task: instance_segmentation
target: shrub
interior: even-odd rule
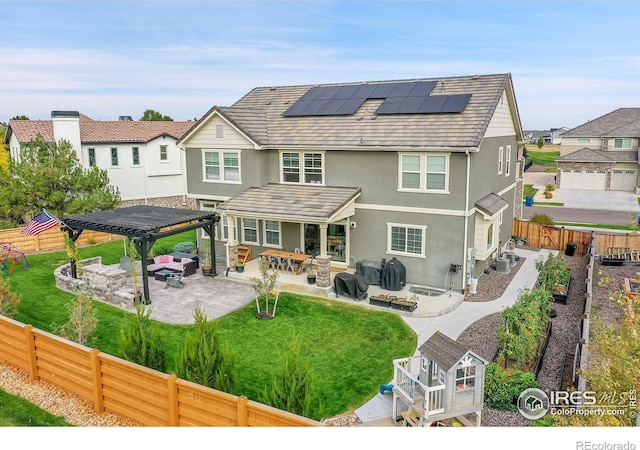
[[[8,280],[4,277],[0,275],[0,314],[10,318],[15,316],[18,312],[18,308],[20,303],[22,299],[21,295],[10,290]]]
[[[91,336],[97,328],[98,322],[95,311],[92,311],[93,304],[88,291],[83,289],[78,296],[65,306],[69,314],[69,320],[59,328],[54,326],[55,333],[66,339],[76,342],[82,345],[94,346],[96,338]]]
[[[151,309],[146,310],[142,302],[136,303],[136,316],[125,318],[125,323],[121,329],[119,340],[120,347],[118,356],[129,361],[163,372],[166,370],[166,339],[158,329],[158,325],[152,322],[150,318]]]
[[[153,253],[156,255],[165,255],[169,254],[173,251],[170,246],[171,245],[165,244],[156,244],[153,249]]]
[[[549,191],[545,191],[544,193],[544,197],[547,199],[551,199],[553,196],[553,194]]]
[[[228,350],[228,346],[222,348],[218,336],[215,322],[209,321],[203,309],[198,305],[194,311],[195,326],[193,332],[187,333],[182,351],[176,356],[176,375],[186,380],[229,393],[233,390],[235,383],[235,375],[233,368],[236,356]]]
[[[180,242],[176,244],[175,245],[173,251],[175,252],[179,252],[190,253],[195,249],[195,245],[193,242],[187,241],[185,242]]]
[[[556,188],[554,184],[546,184],[545,187],[545,192],[551,192],[555,191]]]
[[[535,213],[529,220],[529,222],[533,223],[537,223],[545,225],[553,226],[555,224],[554,223],[553,219],[549,216],[545,214],[541,213]]]
[[[485,401],[489,407],[501,410],[517,411],[517,400],[519,396],[525,389],[538,387],[534,374],[516,370],[512,374],[495,363],[491,363],[486,367],[485,384]]]

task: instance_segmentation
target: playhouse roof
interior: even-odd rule
[[[426,342],[419,347],[419,352],[437,363],[441,367],[447,371],[456,365],[467,353],[471,353],[475,358],[484,361],[468,349],[464,347],[454,340],[437,330]]]

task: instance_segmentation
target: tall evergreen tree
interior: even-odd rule
[[[123,326],[121,329],[119,339],[119,356],[129,361],[163,372],[166,370],[166,339],[155,324],[150,320],[151,309],[146,309],[144,305],[140,302],[136,304],[136,315],[132,317],[127,317]]]
[[[195,324],[193,332],[189,332],[186,337],[183,349],[176,357],[176,375],[183,379],[222,391],[230,393],[235,385],[235,375],[234,371],[235,355],[229,351],[228,346],[222,347],[219,340],[215,323],[207,320],[206,314],[198,304],[194,312]]]

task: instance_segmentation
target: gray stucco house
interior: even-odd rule
[[[217,254],[226,255],[233,269],[235,244],[250,245],[254,256],[266,248],[275,248],[331,257],[331,265],[353,268],[361,260],[399,259],[405,265],[407,282],[464,291],[474,273],[478,275],[512,236],[512,217],[519,216],[522,203],[522,129],[510,74],[483,75],[314,85],[256,87],[230,107],[214,106],[177,141],[186,154],[186,191],[200,209],[215,209],[223,215],[215,242]]]
[[[561,137],[560,155],[557,159],[557,183],[561,189],[572,189],[639,192],[638,169],[638,144],[640,137],[640,108],[620,108],[563,133]]]

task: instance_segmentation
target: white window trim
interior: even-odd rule
[[[131,149],[131,154],[132,158],[131,163],[131,167],[132,167],[136,168],[141,166],[141,156],[140,147],[138,146],[132,146]],[[136,165],[135,160],[135,151],[137,148],[138,158],[138,162]]]
[[[159,161],[162,163],[169,163],[169,152],[168,145],[160,145],[159,148]],[[162,151],[164,147],[165,153],[165,159],[162,158],[163,151],[162,153]]]
[[[241,224],[242,222],[242,243],[245,244],[256,245],[260,245],[259,241],[260,231],[260,221],[257,219],[250,218],[248,219],[242,219]],[[246,239],[246,226],[245,224],[246,220],[254,220],[256,225],[255,231],[256,237],[256,241],[251,241]]]
[[[503,165],[504,151],[504,147],[500,146],[499,148],[498,159],[498,175],[501,175],[503,172]]]
[[[511,170],[510,171],[511,157],[511,145],[507,145],[506,147],[505,162],[505,177],[506,177],[510,176]]]
[[[405,155],[411,155],[415,157],[416,153],[398,153],[398,183],[397,192],[404,192],[444,194],[449,194],[450,160],[450,153],[419,153],[420,159],[420,186],[418,189],[414,188],[404,188],[402,185],[402,157]],[[444,189],[426,189],[426,183],[427,173],[426,169],[428,156],[442,156],[446,158],[445,185]]]
[[[96,166],[97,166],[97,160],[96,151],[95,147],[89,147],[87,150],[88,163],[89,167]],[[91,163],[91,154],[93,151],[93,166]]]
[[[219,239],[220,241],[227,242],[229,241],[228,225],[229,221],[229,216],[223,214],[220,221],[221,227],[221,233]],[[237,240],[238,238],[238,224],[237,222],[238,218],[233,218],[234,235]],[[225,225],[225,221],[228,223]],[[226,228],[226,233],[225,231]]]
[[[263,220],[262,223],[263,236],[262,237],[264,247],[278,248],[282,248],[282,226],[280,221],[269,220],[278,224],[278,244],[272,244],[267,242],[267,231],[266,220]]]
[[[325,185],[326,169],[326,164],[325,151],[321,150],[315,151],[303,151],[281,150],[279,153],[279,172],[280,184],[303,185],[312,185],[323,186]],[[304,158],[305,154],[321,154],[321,160],[322,169],[321,178],[321,183],[305,183],[305,174]],[[296,153],[299,157],[299,182],[288,182],[284,181],[283,153]]]
[[[419,225],[406,224],[394,223],[387,223],[387,246],[386,253],[390,255],[394,255],[411,257],[416,258],[426,258],[426,234],[427,226]],[[418,229],[422,231],[421,250],[420,254],[396,251],[391,249],[392,235],[392,227]]]
[[[110,147],[110,154],[109,152],[110,160],[110,166],[113,167],[120,167],[120,157],[118,147]],[[115,148],[116,158],[116,164],[113,164],[113,151]]]
[[[630,138],[614,138],[613,141],[613,147],[611,147],[615,150],[631,150],[633,147],[633,140]],[[617,147],[615,146],[616,140],[620,140],[622,145],[621,147]],[[624,145],[625,141],[629,141],[629,147],[625,147]]]
[[[591,142],[590,138],[576,138],[576,144],[590,144]]]
[[[242,184],[242,163],[241,152],[240,150],[222,149],[202,149],[201,153],[202,171],[202,182],[206,183],[227,184]],[[224,153],[236,153],[238,157],[238,180],[224,180]],[[206,179],[206,159],[205,157],[206,153],[218,153],[219,158],[220,180]]]

